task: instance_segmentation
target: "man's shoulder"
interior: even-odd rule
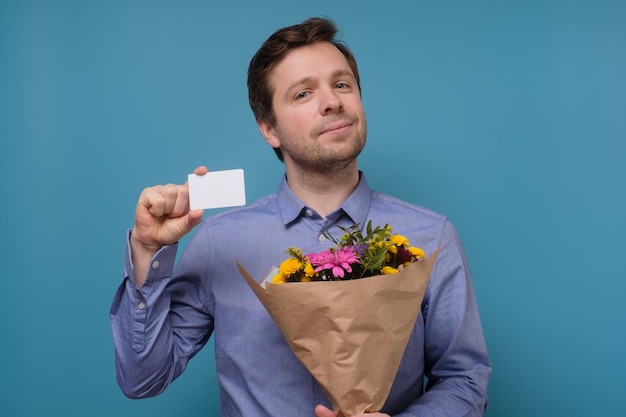
[[[447,216],[418,204],[412,203],[390,195],[373,192],[370,213],[370,217],[380,224],[389,224],[395,232],[406,236],[412,244],[417,245],[430,253],[443,244],[443,241],[458,240],[456,229]]]

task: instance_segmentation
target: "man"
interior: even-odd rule
[[[491,372],[466,259],[456,231],[445,217],[423,208],[372,191],[357,166],[357,158],[365,144],[367,131],[356,61],[348,48],[334,39],[336,29],[330,20],[315,18],[275,32],[251,60],[248,76],[249,99],[261,134],[285,164],[286,173],[277,192],[246,207],[233,209],[202,221],[202,210],[189,211],[187,185],[168,185],[146,188],[139,198],[126,261],[126,277],[113,302],[111,320],[115,344],[118,382],[126,395],[134,398],[158,395],[186,368],[186,364],[214,335],[222,416],[335,417],[319,385],[291,352],[275,325],[237,270],[237,260],[254,276],[262,277],[271,266],[280,264],[289,245],[301,248],[304,253],[321,252],[330,246],[322,235],[353,224],[389,225],[429,253],[441,247],[421,310],[383,411],[366,416],[479,416],[485,414],[487,381]],[[202,222],[174,269],[176,242]],[[201,176],[208,171],[202,166],[194,171]]]

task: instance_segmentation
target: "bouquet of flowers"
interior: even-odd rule
[[[390,226],[373,228],[370,221],[364,232],[357,225],[342,229],[344,233],[338,240],[327,234],[335,246],[321,253],[304,254],[297,248],[287,248],[288,258],[282,262],[276,273],[264,278],[260,284],[238,263],[240,272],[275,322],[295,355],[316,379],[326,394],[339,417],[350,417],[359,413],[380,411],[386,400],[420,309],[421,304],[438,251],[426,258],[423,250],[411,246],[405,237],[393,234]]]
[[[373,228],[371,220],[367,223],[366,234],[356,225],[347,228],[339,226],[341,230],[345,232],[338,240],[328,233],[324,235],[336,245],[321,253],[312,253],[304,256],[299,248],[289,247],[286,252],[291,256],[280,264],[279,271],[273,278],[272,283],[320,281],[354,279],[397,273],[402,268],[417,260],[424,258],[425,254],[421,248],[410,246],[408,239],[402,235],[392,234],[392,229],[389,225]]]

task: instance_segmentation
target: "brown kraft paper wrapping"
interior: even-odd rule
[[[390,390],[418,314],[431,272],[438,254],[438,249],[432,255],[411,264],[396,274],[341,281],[298,282],[279,284],[266,283],[264,288],[252,278],[238,262],[240,272],[275,322],[295,355],[316,379],[321,386],[339,417],[349,417],[362,413],[378,412],[383,407]]]

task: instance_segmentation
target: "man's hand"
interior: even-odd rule
[[[135,282],[137,286],[141,287],[145,281],[147,274],[150,260],[161,247],[177,242],[194,228],[202,219],[203,210],[196,210],[190,211],[188,186],[186,182],[184,185],[176,185],[172,184],[155,186],[144,189],[139,198],[135,214],[135,224],[131,235],[130,242],[135,270]],[[203,175],[209,170],[202,166],[195,169],[194,174]]]
[[[319,404],[315,409],[315,417],[337,417],[335,413],[331,410]],[[381,413],[367,413],[365,414],[360,414],[352,417],[391,417],[387,414]]]

